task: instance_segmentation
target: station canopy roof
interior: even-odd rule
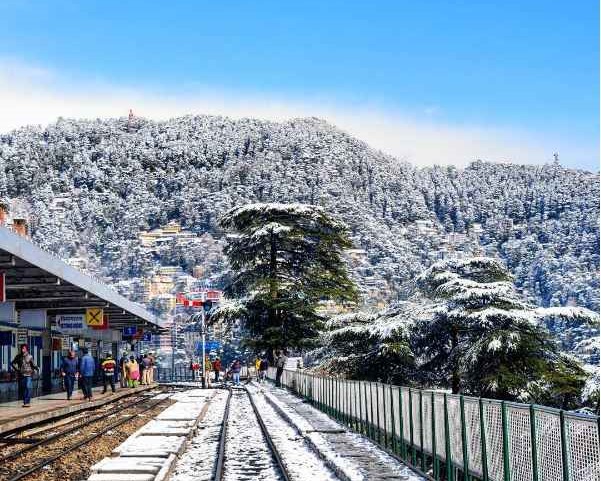
[[[74,313],[85,312],[85,308],[94,307],[102,308],[104,313],[108,315],[109,328],[118,328],[135,325],[149,331],[157,332],[162,330],[156,317],[138,304],[128,300],[102,282],[77,270],[57,257],[41,249],[31,242],[6,228],[0,226],[0,272],[5,274],[6,301],[15,301],[17,310],[30,309],[46,309],[49,314]]]

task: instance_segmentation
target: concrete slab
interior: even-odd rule
[[[156,476],[152,474],[144,474],[142,473],[138,474],[126,473],[128,474],[112,473],[93,473],[88,479],[88,481],[155,481]]]
[[[151,457],[166,458],[172,454],[181,455],[185,449],[187,438],[179,436],[143,436],[141,435],[127,440],[114,450],[112,454],[117,456],[126,457]]]
[[[114,458],[105,458],[91,467],[91,473],[101,473],[134,474],[147,474],[156,475],[167,461],[166,459],[159,458],[137,457],[118,457]]]
[[[195,428],[196,422],[191,420],[184,420],[180,421],[170,420],[153,420],[141,428],[137,433],[139,435],[143,435],[150,436],[148,435],[169,436],[191,436]]]
[[[182,403],[178,402],[165,410],[156,417],[157,420],[172,420],[176,421],[187,420],[197,420],[201,413],[205,404],[204,402],[196,402],[194,403],[190,402]]]

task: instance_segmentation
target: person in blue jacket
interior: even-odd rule
[[[75,379],[79,376],[78,365],[78,360],[73,350],[69,350],[68,355],[62,359],[61,368],[61,376],[63,377],[65,389],[67,393],[67,400],[71,399],[75,383]]]
[[[82,390],[84,395],[84,399],[92,400],[92,385],[96,367],[94,359],[89,353],[87,347],[82,350],[84,354],[80,361],[79,371],[82,382]]]

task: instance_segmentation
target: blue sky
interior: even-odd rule
[[[379,148],[417,163],[464,163],[476,157],[532,163],[548,161],[558,149],[563,165],[598,170],[599,113],[599,9],[597,1],[546,2],[356,1],[155,1],[99,2],[7,0],[0,5],[0,85],[14,99],[0,98],[10,109],[1,109],[0,127],[47,121],[58,115],[91,116],[111,114],[105,107],[110,104],[118,116],[131,107],[142,115],[157,118],[185,113],[217,113],[275,118],[303,115],[320,115]],[[36,94],[37,107],[28,104]]]

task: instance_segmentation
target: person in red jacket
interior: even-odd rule
[[[216,358],[213,362],[212,364],[215,375],[214,381],[217,382],[219,381],[220,372],[222,367],[221,364],[221,362],[219,358]]]
[[[105,360],[101,364],[101,368],[103,372],[103,386],[104,388],[102,394],[106,393],[107,389],[107,383],[110,383],[111,388],[113,393],[115,393],[115,383],[114,376],[116,367],[116,363],[111,354],[107,353]]]

